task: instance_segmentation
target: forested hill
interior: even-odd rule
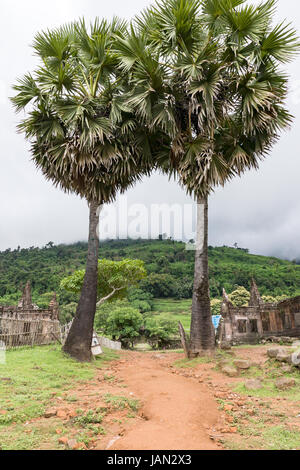
[[[9,250],[0,253],[0,303],[12,303],[20,294],[20,288],[27,280],[31,281],[34,294],[38,296],[42,295],[48,301],[47,293],[57,291],[60,295],[60,303],[66,303],[71,301],[69,294],[60,291],[59,285],[62,278],[77,269],[84,268],[87,250],[87,244],[81,242],[70,245],[62,245],[54,246],[51,242],[44,248],[17,249],[13,251]],[[191,298],[194,263],[194,252],[186,250],[184,243],[167,240],[115,240],[101,242],[100,257],[118,260],[122,258],[138,258],[144,260],[148,273],[148,277],[143,283],[142,288],[150,292],[156,297]],[[255,277],[261,293],[265,295],[287,295],[291,296],[300,294],[300,265],[272,257],[260,256],[249,254],[247,250],[224,247],[209,247],[210,279],[211,293],[212,297],[221,297],[223,286],[229,293],[238,286],[243,286],[249,289],[251,277]]]

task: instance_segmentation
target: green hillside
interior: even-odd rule
[[[54,246],[51,242],[45,248],[35,248],[0,251],[0,303],[5,304],[11,304],[19,298],[21,286],[29,279],[32,284],[34,298],[41,306],[49,301],[50,292],[57,291],[60,296],[60,304],[66,304],[76,300],[76,296],[62,291],[59,287],[60,281],[64,276],[85,265],[87,249],[87,244],[82,242],[69,245],[62,245]],[[117,260],[121,258],[138,258],[144,260],[148,273],[148,278],[141,283],[142,289],[150,293],[156,298],[191,299],[193,278],[194,252],[186,250],[184,243],[170,240],[115,240],[102,242],[100,249],[100,257]],[[275,258],[249,254],[247,250],[224,247],[209,247],[210,281],[212,297],[221,297],[223,286],[229,293],[238,286],[243,286],[249,289],[251,277],[254,276],[260,289],[261,294],[278,296],[284,294],[290,296],[300,295],[300,265],[295,263]]]

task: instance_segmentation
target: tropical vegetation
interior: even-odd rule
[[[54,291],[58,294],[60,306],[64,307],[78,300],[78,293],[68,291],[60,286],[62,279],[67,278],[77,271],[84,270],[87,251],[87,243],[83,242],[67,245],[50,243],[43,247],[37,247],[10,249],[0,252],[0,305],[15,305],[22,295],[22,288],[29,279],[32,285],[33,301],[42,308],[48,307]],[[148,276],[139,282],[138,287],[128,288],[128,299],[133,302],[145,302],[148,311],[154,298],[181,300],[179,299],[192,299],[194,252],[185,249],[185,243],[171,240],[107,240],[100,243],[100,258],[116,262],[127,259],[143,261]],[[249,292],[253,276],[256,281],[261,295],[274,297],[285,295],[289,297],[300,295],[300,260],[289,261],[277,258],[252,254],[246,249],[223,246],[219,247],[208,246],[211,298],[221,298],[223,286],[229,294],[242,285]]]

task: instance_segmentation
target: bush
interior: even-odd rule
[[[120,308],[125,307],[131,307],[131,305],[126,298],[121,300],[116,300],[112,302],[106,302],[96,308],[95,320],[94,325],[96,330],[99,331],[105,332],[107,327],[107,322],[109,315],[113,313]]]
[[[178,331],[178,322],[172,316],[168,315],[163,315],[159,316],[150,316],[146,319],[145,324],[145,328],[144,333],[149,343],[152,347],[156,347],[158,348],[166,346],[174,337]]]
[[[134,343],[134,339],[140,335],[140,331],[143,325],[143,317],[140,312],[136,309],[130,306],[124,305],[126,306],[117,306],[114,310],[110,312],[106,320],[105,334],[109,335],[115,340],[121,341],[123,346],[127,348],[130,343],[132,347]]]
[[[131,302],[137,300],[141,300],[146,301],[150,304],[152,304],[153,299],[153,295],[149,292],[147,292],[140,288],[136,287],[130,287],[128,290],[128,300]]]
[[[152,309],[151,304],[150,306],[149,302],[142,300],[134,300],[131,304],[132,307],[137,309],[142,313],[150,312]]]

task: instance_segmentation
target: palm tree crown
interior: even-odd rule
[[[36,36],[33,47],[40,60],[41,64],[34,73],[25,75],[14,88],[18,93],[12,100],[18,112],[30,105],[28,116],[19,124],[19,131],[23,132],[30,141],[33,160],[46,177],[66,191],[73,191],[90,201],[109,202],[114,199],[119,190],[125,190],[143,175],[150,173],[153,159],[151,153],[153,137],[144,127],[139,124],[123,96],[125,74],[121,74],[117,67],[118,61],[115,53],[111,51],[114,38],[125,31],[126,24],[115,18],[111,23],[96,20],[89,32],[83,21],[62,27],[53,31],[47,31]]]
[[[287,92],[287,77],[280,69],[281,65],[291,60],[299,50],[299,43],[295,31],[285,23],[272,27],[272,20],[276,4],[276,0],[267,0],[256,7],[247,4],[246,0],[161,0],[147,10],[133,22],[130,35],[120,36],[116,43],[123,70],[130,71],[132,87],[129,92],[129,103],[135,106],[140,119],[151,128],[158,127],[173,139],[168,157],[162,155],[161,168],[175,171],[188,192],[200,195],[209,193],[213,188],[247,169],[258,167],[259,160],[267,154],[283,129],[291,123],[291,117],[284,105]]]

